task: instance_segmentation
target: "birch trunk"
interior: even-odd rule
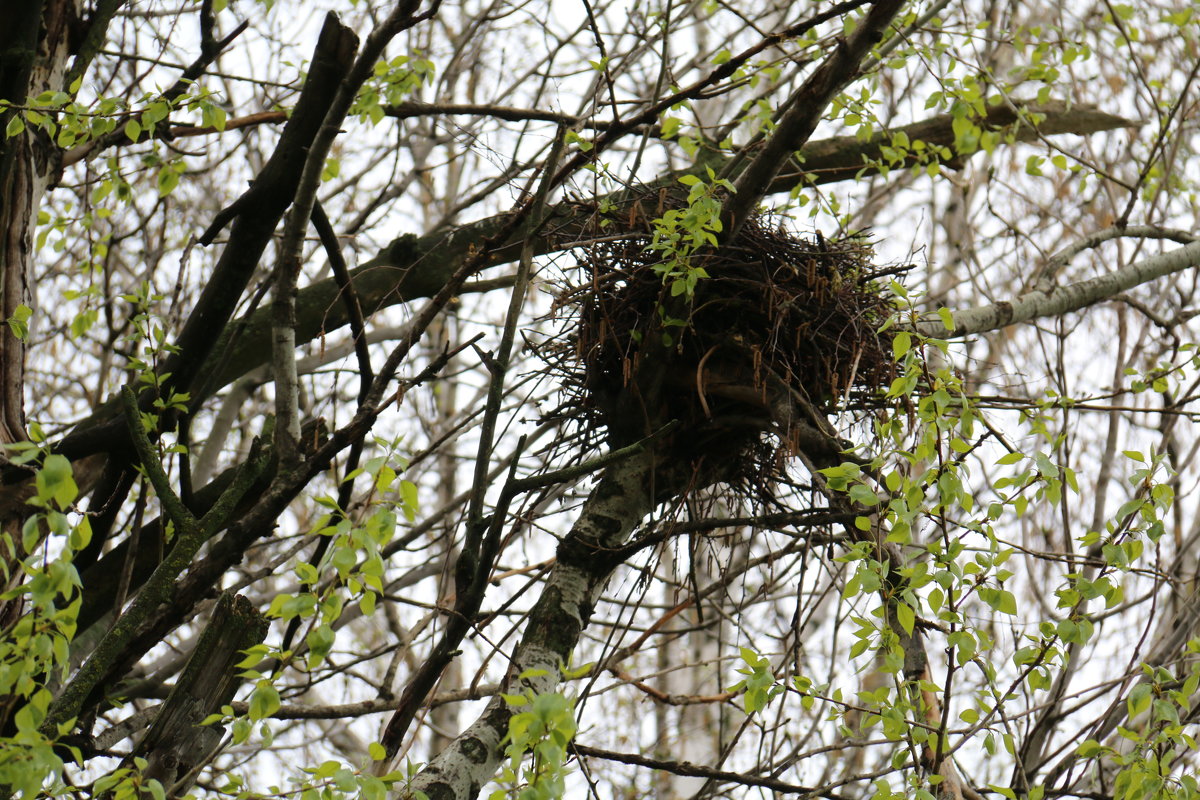
[[[652,507],[651,484],[664,493],[670,478],[655,468],[655,456],[644,451],[608,468],[582,508],[580,516],[557,550],[557,562],[540,597],[532,611],[510,669],[508,694],[553,693],[560,683],[562,671],[588,623],[607,581],[624,556],[616,554]],[[504,754],[501,747],[513,711],[498,695],[489,703],[482,715],[424,768],[411,784],[409,798],[422,791],[429,800],[469,800],[478,796],[483,786],[496,774]]]

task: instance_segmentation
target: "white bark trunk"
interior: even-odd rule
[[[644,452],[612,466],[592,492],[572,530],[559,545],[557,563],[538,602],[529,616],[523,638],[513,658],[507,694],[554,693],[560,683],[562,670],[586,625],[616,563],[603,555],[621,547],[651,507],[650,488],[654,457]],[[502,759],[501,741],[507,733],[512,709],[498,696],[491,701],[481,716],[425,767],[413,781],[408,798],[422,791],[429,800],[468,800],[477,796],[484,785],[495,776]]]

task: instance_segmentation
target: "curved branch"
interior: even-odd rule
[[[509,221],[506,213],[419,236],[408,233],[393,240],[372,258],[349,272],[365,318],[384,308],[437,295],[460,265],[476,252],[480,243],[498,235]],[[825,185],[880,171],[882,150],[897,133],[935,145],[953,145],[953,116],[942,114],[862,140],[849,136],[809,142],[796,153],[795,167],[776,176],[767,192],[784,194],[799,185]],[[261,309],[225,325],[200,373],[206,377],[190,387],[193,407],[269,360],[270,309]],[[1005,106],[992,109],[978,124],[987,128],[1013,126],[1013,142],[1031,142],[1048,135],[1070,134],[1084,135],[1138,125],[1133,121],[1086,106],[1071,106],[1061,101],[1019,106],[1024,116]],[[630,213],[625,191],[587,203],[561,202],[548,212],[549,222],[529,242],[535,257],[567,249],[582,241],[601,201],[619,202],[618,215]],[[350,323],[337,281],[330,277],[301,289],[297,298],[296,342],[301,345]],[[122,433],[104,425],[120,413],[116,403],[102,405],[54,449],[72,459],[97,452]],[[518,234],[490,252],[487,267],[516,260],[525,237]],[[666,173],[647,186],[648,193],[675,186],[687,170]],[[462,291],[486,291],[511,285],[511,277],[465,285]],[[239,264],[257,264],[257,255],[243,257],[248,247],[227,248],[221,260],[237,258]],[[3,474],[6,484],[28,477],[26,471],[9,469]],[[910,165],[904,161],[889,165],[894,169]],[[224,274],[220,263],[214,278]],[[207,316],[209,332],[215,320]],[[934,323],[934,336],[943,330]],[[270,171],[265,169],[256,187]]]

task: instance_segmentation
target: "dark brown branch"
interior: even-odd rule
[[[351,279],[348,267],[338,242],[336,234],[324,209],[319,202],[314,202],[312,214],[312,221],[328,258],[334,278],[338,285],[340,296],[347,314],[360,375],[360,387],[359,402],[363,402],[370,387],[374,374],[371,364],[365,331],[365,322],[361,304]]]
[[[201,726],[201,722],[231,700],[240,681],[236,667],[246,649],[263,641],[267,631],[267,621],[246,598],[225,593],[221,595],[182,675],[161,707],[155,720],[125,763],[130,766],[134,757],[143,757],[148,762],[142,773],[143,779],[158,779],[172,798],[185,794],[195,773],[220,743],[224,733],[221,725]]]
[[[904,4],[903,0],[878,0],[851,36],[834,50],[788,101],[789,107],[762,148],[735,182],[736,191],[727,198],[724,209],[726,220],[724,236],[727,241],[735,237],[754,211],[783,166],[795,151],[804,145],[812,134],[832,99],[859,74],[859,66],[872,47],[882,40],[884,32]]]
[[[710,780],[747,786],[763,787],[782,794],[794,794],[818,796],[835,800],[848,800],[848,796],[816,788],[788,783],[781,780],[716,769],[684,761],[674,761],[651,758],[637,754],[616,752],[574,743],[569,748],[579,756],[595,758],[668,772],[674,775],[705,778]]]
[[[480,243],[492,241],[506,226],[508,215],[497,215],[419,237],[409,234],[395,239],[371,259],[350,272],[365,318],[387,307],[434,295],[446,285],[454,269],[480,250]],[[768,193],[785,193],[800,185],[824,185],[879,172],[882,150],[896,133],[934,145],[954,145],[953,116],[943,114],[859,140],[855,137],[837,137],[808,143],[797,152],[801,160],[773,179]],[[1086,106],[1073,106],[1061,101],[1019,106],[1021,114],[1007,107],[993,108],[977,123],[986,130],[1011,126],[1014,142],[1031,142],[1049,135],[1071,134],[1080,135],[1138,126],[1136,122]],[[269,313],[261,309],[226,327],[201,373],[208,376],[203,386],[193,386],[193,405],[200,403],[224,386],[267,361],[263,343],[269,341]],[[339,286],[332,277],[301,289],[297,302],[297,343],[302,343],[349,324],[349,315],[339,299]],[[561,202],[553,210],[542,234],[531,238],[536,256],[563,250],[584,239],[589,221],[595,218],[595,205]],[[55,449],[73,459],[114,446],[118,432],[103,424],[113,418],[116,408],[110,404],[99,408]],[[520,238],[509,234],[492,248],[479,268],[515,260]],[[684,171],[666,174],[648,186],[649,191],[676,186]],[[464,290],[486,291],[511,285],[511,278],[465,285]],[[10,468],[4,471],[5,483],[26,478],[26,470]],[[890,167],[900,169],[919,162],[915,153]],[[1039,118],[1036,128],[1028,119]],[[617,213],[629,213],[627,205]]]

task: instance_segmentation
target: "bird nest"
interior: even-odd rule
[[[673,294],[671,282],[663,279],[662,255],[648,248],[652,238],[645,231],[632,231],[583,248],[577,257],[584,276],[559,304],[573,310],[573,334],[554,360],[567,377],[565,415],[582,422],[586,433],[606,435],[611,447],[631,444],[675,423],[663,441],[671,456],[720,473],[711,477],[726,483],[747,482],[763,488],[779,473],[784,457],[796,450],[796,432],[806,414],[830,414],[842,404],[876,404],[894,372],[889,334],[880,330],[894,310],[882,277],[898,270],[874,268],[872,247],[863,236],[835,240],[798,236],[761,219],[749,221],[731,242],[693,257],[688,267],[705,271],[690,294]]]

